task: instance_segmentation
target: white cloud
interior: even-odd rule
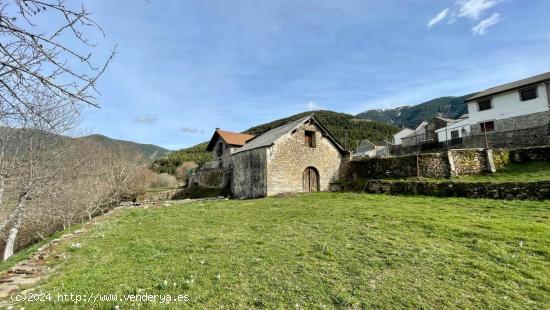
[[[499,13],[495,13],[490,16],[490,17],[485,19],[481,21],[471,29],[474,35],[476,34],[479,35],[484,35],[489,27],[496,25],[500,20],[500,15]]]
[[[196,134],[198,133],[203,134],[204,132],[204,130],[200,130],[196,128],[182,127],[181,126],[180,130],[185,133],[190,134]]]
[[[311,101],[306,103],[306,106],[309,111],[322,110],[323,108],[315,102]]]
[[[155,124],[157,119],[153,117],[145,115],[146,116],[140,116],[135,118],[134,121],[141,124],[146,124],[150,125]]]
[[[448,8],[447,8],[440,12],[428,22],[427,27],[429,29],[447,17],[449,13],[450,9]]]
[[[501,1],[497,0],[457,0],[455,4],[458,10],[458,17],[465,17],[477,20],[481,17],[484,11],[488,10],[496,5]]]
[[[452,8],[448,8],[440,12],[428,22],[427,26],[428,30],[445,19],[448,19],[448,24],[452,24],[460,19],[470,19],[479,22],[471,29],[474,34],[481,35],[485,34],[487,29],[501,21],[499,13],[493,13],[490,17],[486,18],[488,11],[503,1],[504,0],[455,0],[454,6]]]

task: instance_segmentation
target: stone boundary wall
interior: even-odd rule
[[[201,168],[193,175],[189,177],[188,186],[192,187],[215,188],[227,188],[230,184],[231,176],[231,172],[229,168],[205,169]]]
[[[464,149],[462,150],[452,150],[447,153],[450,163],[451,161],[453,166],[450,173],[452,176],[464,175],[478,174],[489,170],[488,166],[489,164],[487,160],[488,155],[486,151],[482,149]]]
[[[424,177],[446,177],[450,176],[450,170],[448,158],[445,154],[436,153],[425,154],[385,158],[369,158],[357,160],[351,160],[348,164],[348,176],[354,179],[372,179],[395,178],[404,178],[421,176]]]
[[[443,197],[485,198],[500,199],[524,199],[539,200],[550,199],[550,181],[529,182],[520,183],[514,182],[500,183],[482,182],[478,183],[456,182],[446,181],[446,182],[400,181],[371,180],[364,183],[356,182],[352,182],[342,188],[334,188],[334,190],[355,191],[374,193],[385,193],[393,195],[421,195]]]
[[[508,151],[509,155],[509,159],[513,162],[537,161],[550,161],[550,144],[545,146],[534,147],[524,148],[512,149]]]
[[[482,149],[466,149],[462,150],[454,150],[444,153],[432,153],[385,158],[368,158],[350,161],[345,168],[346,172],[344,175],[346,179],[376,179],[399,178],[424,177],[434,178],[460,175],[475,174],[489,170],[489,163],[487,159],[487,151]]]

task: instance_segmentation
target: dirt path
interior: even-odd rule
[[[107,213],[97,217],[86,223],[79,229],[73,232],[65,234],[57,238],[52,240],[38,249],[28,258],[17,263],[15,266],[0,274],[0,308],[10,307],[12,303],[11,297],[13,293],[24,293],[33,290],[37,283],[51,275],[56,268],[51,266],[46,263],[48,258],[53,259],[62,260],[66,259],[66,254],[59,251],[58,245],[59,243],[76,239],[79,235],[88,231],[96,225],[108,220],[124,210],[135,208],[153,208],[168,207],[175,204],[179,205],[188,203],[223,199],[225,198],[208,198],[204,199],[190,199],[158,202],[148,202],[137,205],[127,204],[123,204]]]
[[[108,219],[128,207],[120,207],[106,214],[95,218],[83,225],[83,227],[73,232],[65,234],[51,241],[37,249],[30,257],[17,263],[15,266],[0,274],[0,308],[8,307],[11,303],[11,295],[16,292],[24,293],[30,290],[40,281],[46,278],[54,269],[46,264],[47,258],[62,259],[66,257],[64,253],[58,253],[58,244],[63,241],[74,239],[81,234],[87,231],[95,225]]]

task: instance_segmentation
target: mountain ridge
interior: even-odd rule
[[[284,124],[298,119],[310,114],[314,114],[319,120],[339,141],[343,145],[350,149],[354,149],[360,140],[367,139],[374,142],[381,142],[384,140],[391,140],[392,135],[399,130],[394,126],[375,121],[363,119],[357,119],[354,115],[326,110],[319,110],[317,111],[308,111],[296,114],[269,122],[251,127],[243,132],[248,134],[259,135],[269,130]],[[169,154],[166,158],[162,158],[153,162],[152,169],[158,172],[174,173],[177,166],[186,161],[190,161],[203,162],[211,160],[210,154],[205,151],[207,142],[203,142],[192,147],[179,150]]]
[[[101,134],[92,134],[88,135],[75,138],[74,139],[86,140],[101,144],[106,147],[116,147],[123,148],[127,151],[143,157],[145,161],[151,162],[157,159],[167,156],[172,151],[156,145],[152,144],[147,144],[126,140],[115,139]]]
[[[395,108],[387,109],[373,109],[362,112],[356,115],[357,118],[368,119],[385,123],[401,128],[407,127],[414,128],[423,121],[428,121],[436,116],[441,116],[455,119],[468,112],[465,100],[476,93],[460,96],[447,96],[435,98],[425,102],[415,105],[407,105]]]

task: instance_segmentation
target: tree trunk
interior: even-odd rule
[[[25,190],[19,197],[17,206],[13,213],[14,217],[12,222],[12,226],[9,231],[7,240],[6,241],[6,245],[4,251],[3,260],[6,260],[13,255],[14,251],[15,241],[20,228],[21,224],[24,214],[24,210],[26,207],[26,199],[27,201],[29,191]]]
[[[11,257],[14,253],[14,251],[15,241],[20,227],[21,221],[19,217],[16,222],[11,228],[9,231],[7,240],[6,241],[6,245],[5,247],[3,259],[4,261]]]

